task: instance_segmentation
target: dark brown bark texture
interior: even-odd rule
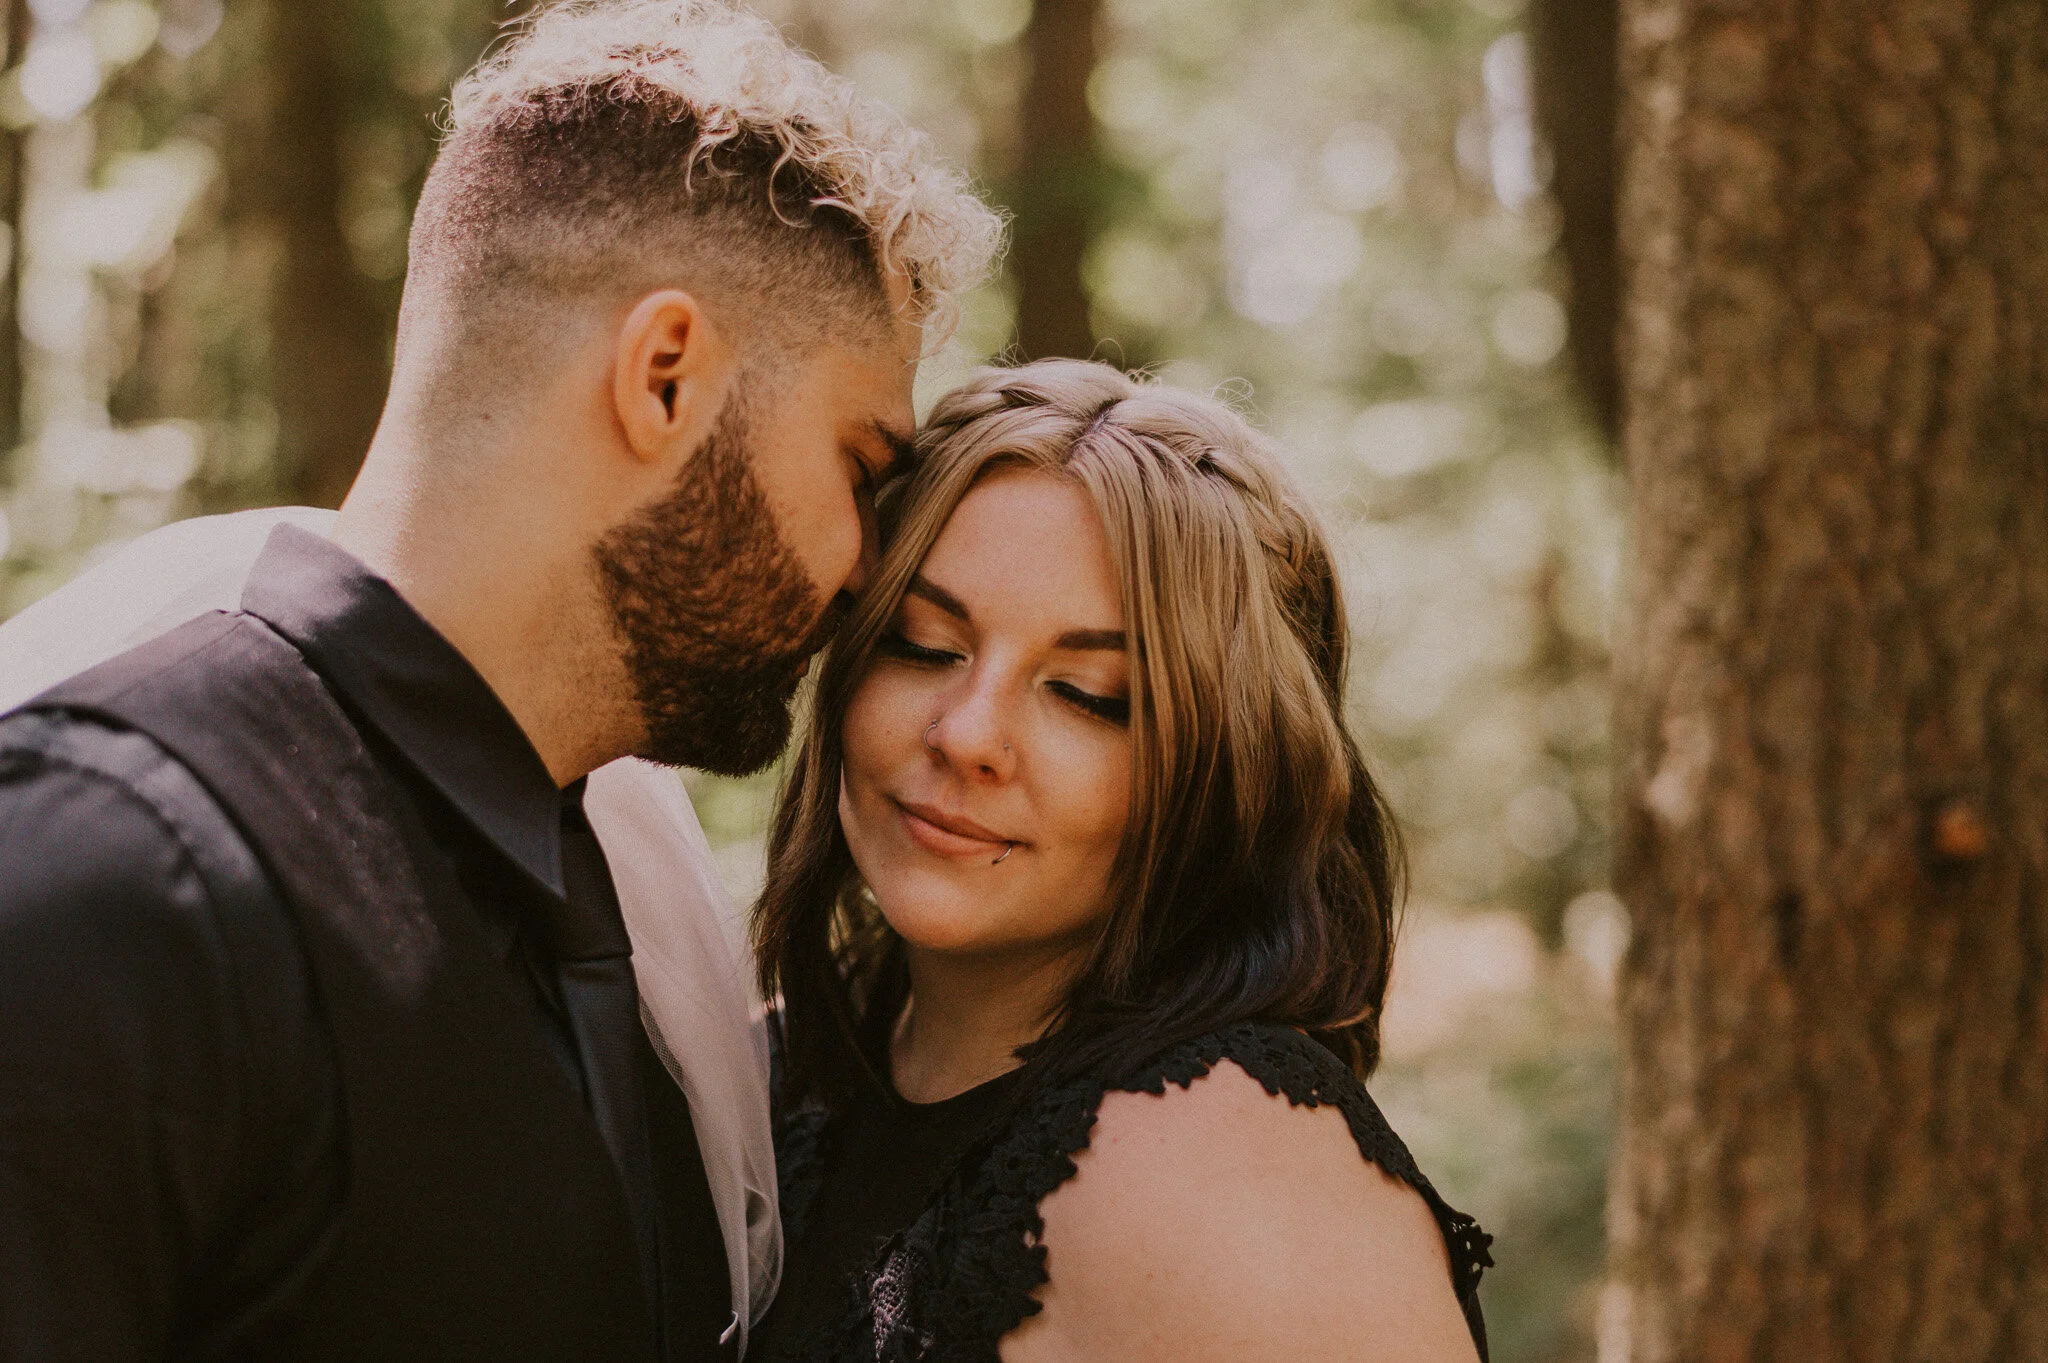
[[[1635,606],[1623,663],[1620,887],[1637,925],[1626,974],[1624,1127],[1611,1216],[1617,1282],[1607,1303],[1635,1361],[2048,1360],[2048,6],[2023,0],[1629,0],[1623,10],[1626,457],[1632,479]]]
[[[338,49],[344,12],[328,4],[276,3],[268,7],[271,102],[255,183],[239,187],[268,209],[281,251],[270,306],[270,362],[273,398],[278,416],[278,455],[295,498],[310,505],[337,506],[357,473],[380,414],[388,381],[389,317],[353,259],[342,226],[342,132],[348,96]]]
[[[1036,0],[1025,40],[1032,71],[1020,107],[1022,154],[1015,195],[1011,266],[1018,285],[1018,349],[1025,358],[1090,357],[1095,345],[1082,271],[1103,176],[1086,90],[1096,63],[1100,0]]]

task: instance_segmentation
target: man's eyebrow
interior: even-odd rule
[[[964,603],[951,593],[920,574],[913,577],[906,589],[906,594],[917,596],[963,622],[971,622],[971,615]]]
[[[918,454],[914,436],[902,429],[881,420],[870,422],[870,431],[891,456],[890,463],[879,475],[884,480],[894,478],[910,472],[917,464]]]
[[[1121,652],[1127,650],[1127,636],[1123,630],[1082,629],[1063,633],[1055,642],[1055,647],[1063,650],[1080,651],[1104,650]]]

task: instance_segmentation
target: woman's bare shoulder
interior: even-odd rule
[[[1010,1363],[1113,1358],[1181,1362],[1264,1357],[1468,1363],[1476,1356],[1452,1286],[1444,1239],[1428,1206],[1416,1190],[1364,1160],[1340,1111],[1299,1106],[1271,1093],[1233,1061],[1223,1060],[1185,1088],[1168,1083],[1163,1094],[1113,1092],[1103,1099],[1089,1147],[1075,1156],[1076,1174],[1041,1203],[1049,1280],[1039,1293],[1043,1309],[1004,1339],[1002,1357]]]

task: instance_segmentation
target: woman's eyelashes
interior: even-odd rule
[[[892,629],[883,632],[877,643],[877,650],[884,655],[898,660],[926,666],[945,666],[961,661],[964,655],[954,651],[930,647],[913,642],[900,631]]]
[[[1088,692],[1068,682],[1056,681],[1048,684],[1048,688],[1067,702],[1091,716],[1118,725],[1128,725],[1131,704],[1127,698],[1103,696]]]
[[[1128,698],[1096,694],[1067,681],[1050,681],[1045,687],[1066,704],[1092,718],[1118,725],[1128,725],[1130,706]],[[889,629],[879,635],[876,650],[884,656],[916,666],[947,667],[964,661],[966,655],[954,650],[934,647],[914,642],[901,630]]]

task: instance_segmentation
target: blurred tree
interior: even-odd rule
[[[1545,135],[1554,171],[1550,188],[1562,215],[1561,247],[1569,274],[1570,356],[1577,379],[1597,422],[1611,443],[1618,436],[1619,372],[1616,344],[1619,268],[1616,240],[1617,85],[1619,0],[1532,0],[1528,14],[1536,118]]]
[[[1631,1360],[1999,1360],[2048,1357],[2048,593],[2048,12],[2035,0],[1707,3],[1628,0],[1623,72],[1629,134],[1622,222],[1629,290],[1625,411],[1639,597],[1622,669],[1620,883],[1637,928],[1625,982],[1626,1084],[1609,1324]]]
[[[1097,225],[1097,204],[1106,177],[1088,101],[1088,85],[1096,66],[1100,0],[1035,0],[1024,39],[1030,72],[1020,108],[1021,156],[1012,199],[1017,208],[1011,266],[1017,285],[1017,346],[1025,358],[1091,357],[1095,342],[1082,266]]]
[[[295,500],[312,505],[337,506],[357,472],[381,411],[387,381],[391,317],[356,264],[343,229],[343,136],[350,104],[339,47],[345,7],[284,2],[267,6],[267,118],[252,155],[234,162],[250,179],[229,189],[231,195],[261,205],[282,248],[270,299],[271,363],[278,424],[278,455]]]
[[[338,6],[274,2],[267,5],[266,78],[270,95],[261,134],[240,164],[250,180],[229,194],[260,206],[276,239],[278,255],[269,308],[272,391],[278,419],[278,462],[296,501],[335,506],[351,484],[376,425],[387,385],[409,211],[433,154],[433,125],[449,84],[480,52],[498,24],[530,8],[530,0],[443,0],[427,5],[394,5],[391,0],[354,0]]]
[[[375,427],[384,395],[412,201],[431,159],[448,82],[479,53],[499,21],[523,8],[493,0],[352,0],[328,7],[246,0],[230,6],[216,34],[190,53],[153,52],[100,100],[99,118],[108,150],[144,150],[168,138],[196,137],[217,145],[224,172],[219,188],[185,223],[177,267],[164,272],[144,300],[140,341],[115,396],[120,420],[178,418],[208,423],[210,456],[190,490],[191,504],[208,510],[273,500],[335,505],[349,486]],[[138,124],[126,139],[108,137],[110,128]]]

